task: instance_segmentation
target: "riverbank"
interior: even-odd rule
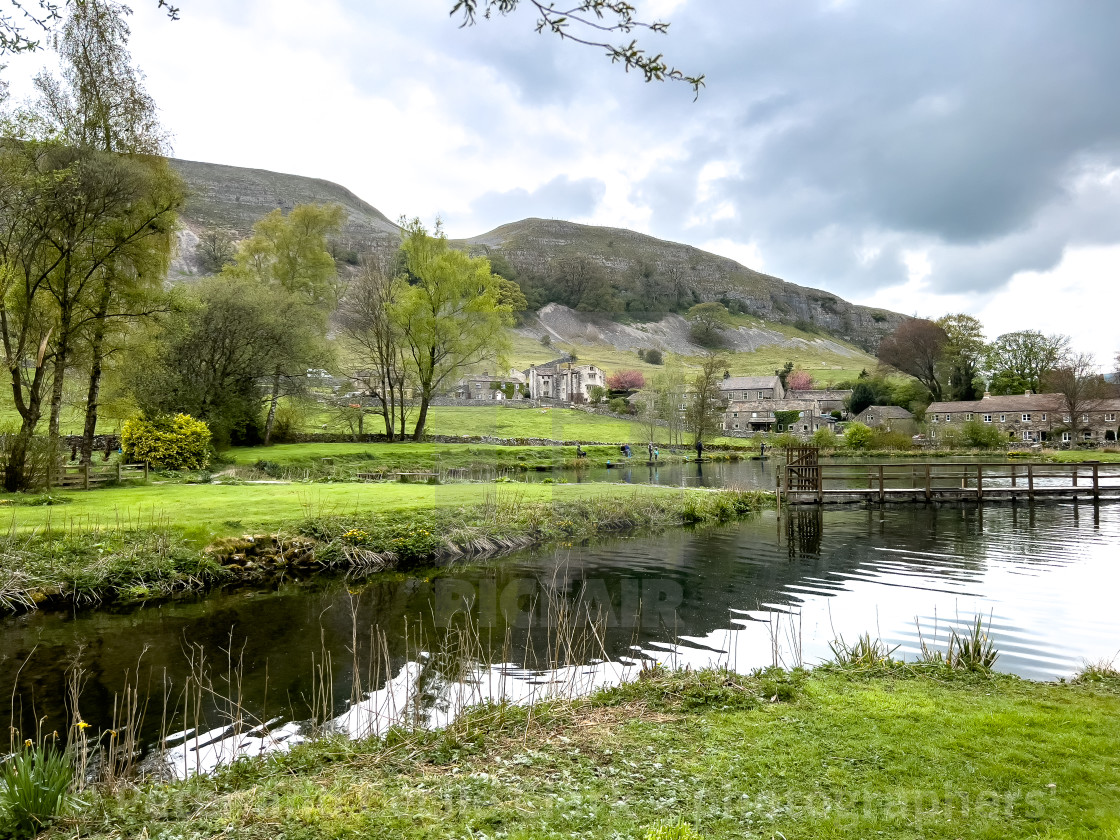
[[[186,782],[85,792],[81,812],[66,817],[48,836],[93,838],[150,837],[330,838],[377,837],[645,838],[654,825],[684,823],[695,832],[659,836],[717,838],[826,838],[883,836],[893,838],[1108,838],[1120,832],[1120,681],[1114,671],[1070,684],[1038,684],[998,675],[957,674],[941,668],[901,667],[867,671],[821,668],[810,674],[773,671],[746,677],[720,672],[653,672],[645,679],[581,700],[524,707],[492,706],[474,710],[439,732],[394,732],[382,740],[321,739],[264,760],[243,761],[211,777],[197,776]]]
[[[360,570],[366,572],[486,557],[546,543],[576,544],[606,536],[620,536],[688,525],[714,524],[748,516],[773,503],[773,495],[758,491],[710,490],[621,485],[452,485],[350,484],[315,487],[316,496],[307,495],[308,488],[283,485],[230,486],[196,485],[108,489],[77,494],[61,515],[51,505],[13,508],[9,535],[0,542],[0,609],[11,612],[58,606],[134,603],[281,578]],[[137,493],[151,506],[133,511],[130,505]],[[69,507],[98,506],[75,514]],[[216,533],[203,523],[222,522]]]

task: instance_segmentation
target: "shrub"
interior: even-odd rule
[[[942,446],[949,448],[960,448],[966,445],[966,433],[964,428],[961,426],[946,425],[937,427],[936,441]],[[1002,442],[1002,433],[1000,437]]]
[[[121,435],[122,451],[126,460],[148,463],[157,468],[180,470],[205,468],[209,463],[211,433],[206,423],[184,414],[151,417],[137,416],[129,419],[124,425]]]
[[[904,450],[912,448],[913,444],[911,437],[901,432],[880,429],[872,431],[874,432],[871,444],[872,448],[879,449],[883,449]]]
[[[663,365],[663,354],[659,349],[653,348],[645,351],[643,358],[646,363],[654,365]]]
[[[625,399],[621,397],[617,397],[610,400],[608,404],[611,411],[620,414],[624,414],[628,413],[629,405]]]
[[[65,754],[57,748],[26,742],[24,747],[8,758],[0,768],[0,811],[7,813],[6,837],[34,837],[60,814],[67,803],[70,787],[73,780],[73,771]]]
[[[813,445],[823,449],[832,449],[837,446],[838,438],[834,431],[830,428],[826,427],[822,427],[813,434],[811,441]]]
[[[999,428],[991,424],[987,424],[976,421],[965,422],[964,431],[965,439],[970,446],[987,449],[1002,447],[1004,443],[1004,438]]]
[[[591,404],[598,405],[602,403],[609,393],[607,389],[601,386],[595,385],[590,390],[590,400]]]
[[[844,432],[844,438],[845,446],[851,449],[858,450],[868,449],[872,444],[876,435],[873,430],[867,426],[861,423],[851,423]]]
[[[545,347],[549,347],[551,344],[551,336],[548,334],[544,334],[540,339],[540,344]]]
[[[280,405],[277,409],[274,420],[271,441],[278,443],[294,443],[298,434],[306,419],[304,413],[295,406],[291,405]]]

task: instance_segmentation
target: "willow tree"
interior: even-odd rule
[[[49,39],[61,62],[59,77],[43,70],[34,80],[39,97],[21,122],[28,132],[40,138],[50,138],[73,148],[126,157],[132,170],[150,169],[145,177],[155,192],[139,201],[152,210],[152,200],[163,206],[148,235],[131,241],[99,264],[97,272],[71,277],[64,271],[51,286],[60,306],[60,322],[56,333],[49,433],[57,438],[65,377],[81,348],[88,376],[81,460],[90,461],[98,418],[101,386],[106,357],[114,347],[113,336],[131,321],[151,312],[169,263],[175,214],[182,202],[184,188],[167,165],[168,140],[159,122],[156,104],[145,89],[143,73],[133,64],[129,50],[129,6],[110,0],[82,0],[71,5],[63,26]]]
[[[452,249],[438,224],[431,235],[419,220],[402,221],[403,238],[402,247],[409,282],[392,309],[392,317],[399,330],[419,392],[419,406],[413,438],[420,441],[424,434],[428,409],[433,396],[456,376],[487,361],[503,363],[510,346],[505,328],[514,324],[514,313],[524,308],[524,297],[516,285],[491,272],[489,260]]]

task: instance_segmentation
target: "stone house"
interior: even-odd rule
[[[588,403],[593,388],[597,387],[606,388],[606,374],[596,366],[588,364],[582,365],[562,359],[558,359],[543,365],[532,366],[524,373],[531,397],[535,399],[549,399],[577,403]]]
[[[828,413],[834,411],[846,413],[848,402],[853,392],[849,389],[813,389],[811,390],[788,390],[785,395],[787,399],[812,400],[817,402],[822,412]]]
[[[936,440],[940,432],[948,427],[973,422],[995,425],[1011,441],[1026,443],[1045,442],[1073,444],[1070,428],[1071,421],[1064,397],[1059,394],[1028,394],[1000,396],[985,395],[981,400],[962,402],[935,402],[930,405],[926,414],[931,438]],[[1079,442],[1115,442],[1120,434],[1120,399],[1092,400],[1082,411],[1079,420]]]
[[[454,396],[458,399],[466,399],[500,401],[507,399],[506,391],[509,385],[513,386],[514,399],[521,399],[521,388],[525,381],[525,376],[520,372],[512,369],[504,376],[494,376],[485,371],[480,374],[469,374],[459,379],[454,390]]]
[[[829,413],[823,411],[819,403],[814,400],[769,399],[733,400],[728,403],[723,414],[723,430],[733,436],[746,436],[758,433],[776,432],[808,436],[822,428],[834,429],[836,421]],[[780,423],[778,414],[783,412],[797,412],[797,419],[792,423]]]
[[[881,428],[891,431],[897,431],[912,435],[916,433],[916,424],[913,414],[906,409],[898,406],[869,406],[853,418],[854,421],[872,428]]]
[[[787,396],[778,376],[725,376],[719,384],[722,397],[725,402],[738,401],[782,400]]]

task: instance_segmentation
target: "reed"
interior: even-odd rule
[[[889,667],[895,664],[893,657],[899,646],[889,646],[879,638],[874,638],[868,633],[864,633],[852,644],[847,643],[841,634],[829,643],[834,663],[840,667],[861,670]]]
[[[955,671],[962,671],[990,673],[1000,654],[986,629],[981,615],[976,615],[963,634],[954,627],[950,627],[947,639],[945,650],[927,643],[923,634],[919,622],[918,627],[922,663]],[[934,635],[936,639],[936,625]]]

